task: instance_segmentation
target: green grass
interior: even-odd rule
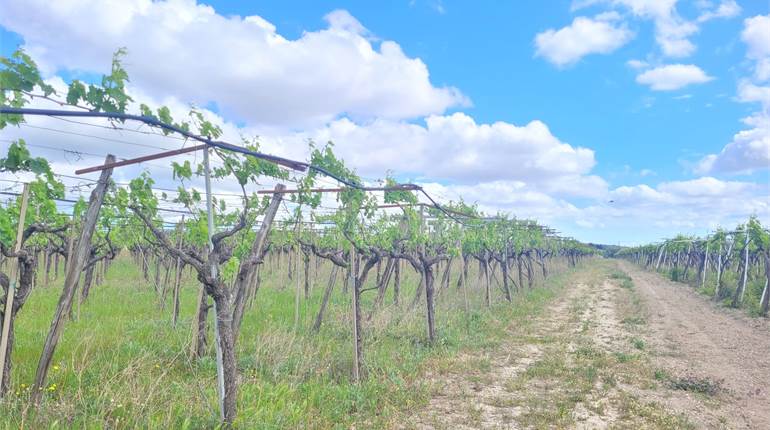
[[[689,269],[687,278],[683,278],[683,268],[662,269],[658,272],[673,281],[687,284],[703,295],[713,299],[716,292],[716,271],[711,268],[707,272],[704,284],[702,273],[697,266]],[[744,310],[748,316],[755,317],[761,316],[760,301],[765,281],[764,272],[752,270],[747,281],[743,302],[737,306]],[[716,300],[723,306],[732,307],[733,296],[741,281],[740,272],[733,269],[723,271],[720,283],[719,296]]]
[[[723,389],[720,381],[716,381],[706,378],[702,378],[690,376],[677,377],[673,376],[665,370],[661,369],[656,369],[654,375],[654,379],[665,384],[671,389],[678,390],[687,391],[708,396],[714,396],[720,393]]]
[[[614,268],[610,270],[609,278],[611,279],[619,281],[619,285],[623,288],[629,289],[633,289],[634,287],[633,281],[630,276],[618,268]]]
[[[614,268],[609,269],[609,277],[610,279],[621,280],[631,280],[630,276],[619,268],[616,267]]]
[[[706,378],[686,377],[682,377],[680,378],[673,378],[669,380],[669,384],[672,389],[674,389],[693,392],[709,396],[713,396],[719,393],[722,389],[720,382],[711,380]]]
[[[669,374],[666,370],[662,369],[656,369],[654,372],[654,379],[658,381],[666,381],[670,379],[670,375]]]
[[[310,298],[302,301],[300,329],[294,332],[294,281],[285,280],[286,274],[264,274],[253,308],[247,310],[237,348],[240,380],[236,428],[323,428],[378,427],[427,403],[429,392],[421,377],[426,369],[463,351],[494,347],[505,334],[509,324],[524,323],[541,310],[554,295],[554,288],[538,288],[516,296],[512,305],[495,296],[496,306],[485,310],[482,288],[473,284],[469,289],[470,313],[466,315],[462,293],[452,286],[438,296],[436,319],[438,338],[434,345],[427,344],[423,302],[413,311],[408,311],[418,279],[410,269],[403,270],[402,307],[393,307],[390,289],[385,306],[364,323],[365,378],[360,384],[351,383],[352,345],[349,324],[350,298],[341,292],[340,276],[320,333],[309,332],[329,273],[323,265]],[[209,354],[202,360],[190,361],[187,354],[198,285],[192,276],[186,275],[181,297],[181,318],[176,328],[172,327],[170,305],[161,311],[158,298],[129,257],[121,257],[112,265],[104,285],[94,286],[88,301],[79,308],[77,320],[68,321],[54,358],[42,406],[37,410],[25,409],[40,352],[61,289],[61,279],[49,287],[36,287],[16,321],[11,393],[6,402],[0,403],[0,428],[209,428],[217,426],[213,334],[209,333]],[[565,283],[568,273],[554,276],[548,283],[557,287]],[[363,308],[368,316],[375,293],[365,295]],[[468,279],[476,280],[473,269]]]

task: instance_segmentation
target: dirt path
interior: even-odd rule
[[[428,406],[401,420],[395,427],[402,429],[635,428],[737,428],[770,429],[770,401],[767,388],[770,383],[770,332],[767,324],[719,309],[683,285],[672,283],[623,262],[599,260],[572,276],[570,285],[562,290],[549,308],[527,324],[509,328],[507,341],[490,350],[462,355],[447,368],[437,369],[427,375],[431,383],[431,399]]]
[[[673,379],[691,383],[702,391],[711,391],[715,401],[708,402],[701,396],[690,396],[663,400],[667,405],[690,415],[694,421],[709,427],[725,426],[731,428],[770,429],[770,328],[766,321],[752,319],[717,307],[685,285],[671,282],[656,274],[644,271],[629,263],[621,262],[623,270],[630,274],[648,310],[649,338],[656,352],[653,357],[655,364],[669,373]]]
[[[662,405],[644,396],[644,390],[658,386],[648,365],[637,322],[643,318],[639,304],[634,301],[630,290],[620,287],[619,279],[609,279],[614,263],[602,261],[576,274],[572,280],[573,284],[563,290],[553,304],[538,318],[532,319],[528,325],[509,328],[509,340],[493,350],[460,356],[452,368],[427,375],[432,381],[432,397],[428,406],[409,418],[401,421],[395,428],[437,429],[596,428],[681,428],[690,425],[683,416],[669,413]]]

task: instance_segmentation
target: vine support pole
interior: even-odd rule
[[[722,261],[723,263],[722,257],[723,245],[720,243],[717,262],[717,276],[715,290],[714,300],[718,300],[721,280],[722,270]]]
[[[469,303],[467,289],[467,267],[466,256],[462,255],[462,266],[463,264],[461,275],[465,310],[466,314],[466,319],[470,315],[469,308]]]
[[[707,239],[703,263],[702,274],[701,285],[701,289],[705,287],[706,278],[706,274],[708,262],[709,245],[709,243]]]
[[[489,271],[490,267],[487,253],[485,251],[484,256],[484,263],[483,263],[485,282],[485,299],[487,308],[491,307],[490,275]],[[521,259],[519,256],[519,283],[523,286],[522,274],[521,269]]]
[[[175,264],[175,274],[173,296],[172,325],[176,327],[179,314],[180,302],[179,293],[180,295],[181,273],[182,265],[181,258],[177,257]],[[177,247],[181,250],[183,242],[183,235],[185,219],[183,214],[181,220],[178,224],[177,232],[179,235],[177,243]]]
[[[5,364],[8,347],[8,342],[10,334],[10,325],[13,311],[13,307],[18,266],[17,262],[10,262],[9,285],[6,297],[6,306],[4,314],[2,329],[2,334],[0,337],[0,383],[1,385],[4,377]],[[18,253],[21,247],[29,195],[29,183],[24,183],[23,188],[19,219],[16,240],[14,246],[14,253]],[[2,391],[0,389],[0,396]]]
[[[224,374],[223,353],[220,341],[220,331],[216,300],[213,301],[215,320],[215,344],[216,356],[218,392],[218,396],[220,411],[220,421],[225,422],[225,387]],[[213,252],[213,246],[212,237],[214,233],[214,224],[210,169],[209,154],[209,149],[205,148],[203,159],[204,165],[206,198],[208,233],[208,240],[209,250]],[[212,279],[217,279],[217,267],[216,262],[210,261],[211,267],[210,267]]]
[[[83,220],[80,235],[69,257],[63,289],[40,357],[32,390],[32,403],[38,406],[52,358],[64,327],[66,316],[72,309],[72,302],[82,270],[90,254],[91,246],[91,241],[112,172],[112,167],[103,169],[96,186],[90,196],[89,205]],[[105,164],[111,164],[116,160],[112,154],[106,156]]]
[[[737,293],[732,306],[736,306],[743,302],[746,286],[749,269],[749,250],[750,238],[749,225],[747,222],[745,235],[744,256],[744,266],[743,270],[741,283],[739,295]]]
[[[763,317],[767,317],[767,312],[770,307],[770,291],[767,289],[770,288],[770,250],[765,249],[764,255],[765,259],[765,287],[762,291],[762,297],[759,301],[759,305],[760,313]]]
[[[353,376],[355,384],[359,382],[361,376],[360,372],[361,360],[359,324],[360,323],[359,316],[360,305],[358,301],[359,297],[357,286],[358,268],[358,260],[354,246],[350,251],[349,274],[348,281],[350,284],[352,295],[351,306],[353,341]]]
[[[658,271],[661,263],[662,258],[664,254],[665,246],[665,242],[661,247],[659,253],[655,267],[655,271]]]
[[[297,249],[295,261],[295,281],[296,279],[295,293],[294,326],[294,331],[297,332],[299,328],[300,318],[300,292],[301,288],[300,281],[300,267],[301,245],[299,241],[301,230],[302,220],[301,213],[298,208],[298,220],[296,229],[297,241],[296,245]]]

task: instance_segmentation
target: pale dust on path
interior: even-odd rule
[[[648,338],[655,351],[653,359],[656,365],[675,377],[714,382],[722,387],[713,399],[685,392],[660,401],[690,417],[699,427],[718,428],[770,429],[770,324],[765,320],[748,318],[735,311],[719,308],[704,296],[698,294],[686,285],[669,281],[657,274],[645,271],[627,262],[621,262],[621,266],[631,277],[648,310]]]
[[[574,375],[583,372],[585,363],[580,354],[597,354],[606,360],[611,354],[629,350],[629,334],[615,311],[616,295],[627,293],[601,276],[598,280],[595,274],[586,280],[567,287],[549,308],[525,327],[511,327],[508,339],[495,350],[460,356],[452,370],[425,375],[432,384],[432,397],[428,405],[413,416],[400,422],[396,428],[423,429],[506,429],[546,427],[595,429],[639,422],[633,417],[621,422],[617,399],[620,394],[614,383],[606,383],[595,377],[589,384]]]

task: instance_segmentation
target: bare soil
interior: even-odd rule
[[[645,271],[629,263],[621,262],[623,270],[631,276],[649,312],[648,324],[650,341],[656,353],[652,356],[656,365],[670,374],[675,381],[688,381],[715,387],[715,402],[704,401],[703,397],[687,393],[684,398],[672,398],[665,401],[667,406],[680,410],[705,427],[770,429],[770,325],[766,319],[749,318],[739,311],[722,308],[684,284],[672,282],[657,274]]]
[[[394,428],[407,429],[629,428],[737,428],[770,429],[770,325],[718,307],[685,285],[671,282],[624,262],[598,260],[574,276],[572,285],[565,287],[547,310],[528,324],[509,328],[508,340],[491,350],[467,353],[430,371],[427,376],[431,382],[431,399],[426,407],[400,418]],[[618,268],[631,276],[634,285],[624,287],[618,276]]]

